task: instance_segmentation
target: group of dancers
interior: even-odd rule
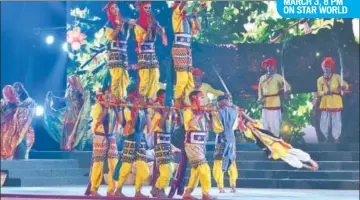
[[[104,171],[104,161],[108,163],[107,195],[124,197],[122,189],[135,163],[136,166],[135,189],[135,197],[148,197],[141,192],[143,185],[147,182],[150,172],[147,162],[145,132],[153,138],[155,157],[151,194],[153,197],[172,198],[176,193],[186,199],[194,199],[192,192],[200,182],[203,200],[217,199],[210,195],[212,174],[220,193],[224,193],[224,173],[228,171],[231,192],[236,192],[236,183],[238,179],[238,170],[236,164],[236,141],[234,131],[238,129],[247,137],[269,153],[268,159],[281,159],[293,167],[317,171],[319,166],[306,152],[294,148],[280,138],[281,114],[280,94],[288,95],[292,88],[282,76],[276,73],[277,62],[273,59],[266,59],[261,64],[268,72],[260,78],[258,91],[259,101],[263,104],[261,122],[251,118],[240,108],[231,103],[231,94],[216,90],[202,81],[203,73],[201,69],[192,67],[191,37],[201,29],[196,15],[198,10],[193,9],[189,17],[187,1],[175,1],[173,8],[172,22],[174,34],[174,42],[171,52],[176,78],[176,84],[170,93],[174,92],[173,105],[167,104],[170,90],[159,82],[159,64],[155,50],[155,41],[158,33],[161,37],[163,45],[167,45],[166,31],[156,20],[151,13],[151,2],[144,1],[136,3],[139,9],[139,18],[135,20],[122,17],[116,2],[109,2],[103,10],[107,13],[108,21],[105,27],[105,34],[108,41],[107,56],[107,66],[108,74],[104,77],[103,86],[96,94],[96,102],[91,108],[93,147],[92,163],[89,184],[85,195],[99,196],[98,190],[102,182]],[[320,107],[322,111],[321,128],[328,136],[328,127],[331,122],[333,135],[337,141],[341,130],[342,91],[348,89],[348,85],[332,70],[335,65],[333,58],[327,57],[321,64],[325,74],[318,79],[318,94],[321,98]],[[13,108],[32,105],[21,84],[18,90],[10,86],[5,86],[1,103],[1,133],[3,136],[3,114],[12,117],[5,113]],[[77,113],[83,112],[82,106],[89,95],[76,83],[80,81],[72,76],[72,99],[81,102],[81,106],[73,105]],[[138,65],[129,67],[127,43],[130,29],[134,29],[137,46],[136,51],[138,58]],[[216,133],[213,170],[211,173],[206,154],[206,146],[209,130]],[[80,123],[79,116],[74,116],[69,127],[69,138],[62,145],[65,150],[77,146],[80,140],[75,138],[74,126]],[[12,136],[8,130],[8,137],[2,139],[1,158],[12,155],[19,138],[7,139]],[[32,129],[28,128],[16,137],[27,137],[27,147],[31,146]],[[138,81],[131,85],[128,72],[129,68],[138,70]],[[186,189],[184,187],[185,174],[188,163],[191,168],[190,175]],[[207,93],[211,93],[217,97],[216,104],[209,104]],[[117,144],[115,132],[121,127],[121,145]],[[180,153],[180,160],[176,170],[173,155]],[[173,147],[175,142],[183,144],[180,148]],[[177,131],[176,142],[173,135],[179,128],[184,131]],[[170,187],[170,193],[165,193],[166,187]],[[46,98],[56,98],[50,94]]]
[[[139,9],[139,18],[135,20],[128,19],[121,15],[115,2],[108,3],[103,10],[107,12],[108,20],[105,31],[109,44],[107,54],[109,75],[104,80],[103,88],[97,92],[96,97],[97,101],[92,110],[93,125],[92,130],[94,134],[93,145],[93,161],[90,177],[90,182],[86,194],[97,196],[103,173],[103,161],[107,158],[109,171],[107,180],[108,184],[107,195],[124,197],[122,190],[125,181],[131,172],[133,164],[136,163],[135,197],[148,197],[140,192],[150,173],[147,165],[145,132],[153,137],[155,156],[151,196],[163,198],[168,197],[172,198],[175,194],[182,195],[184,199],[196,199],[191,194],[200,182],[202,190],[202,200],[217,199],[210,195],[211,181],[211,173],[213,175],[220,193],[224,193],[224,172],[229,172],[231,192],[236,192],[236,182],[238,178],[238,171],[236,165],[236,146],[234,130],[239,129],[249,138],[253,140],[262,147],[270,151],[269,158],[282,160],[297,168],[305,168],[316,171],[318,167],[317,163],[310,158],[309,154],[294,148],[279,137],[281,120],[280,103],[280,91],[283,86],[287,88],[286,95],[291,90],[290,86],[279,74],[275,73],[276,63],[275,59],[267,59],[261,64],[269,72],[260,78],[259,89],[259,99],[263,105],[263,112],[262,123],[249,117],[238,107],[232,104],[230,94],[215,90],[210,86],[202,82],[203,71],[192,66],[191,37],[201,29],[196,16],[197,11],[193,9],[191,16],[187,16],[187,1],[174,1],[172,21],[175,36],[171,53],[176,77],[176,83],[173,89],[174,93],[174,105],[166,105],[168,90],[161,88],[159,81],[159,63],[157,59],[154,44],[157,33],[161,36],[163,44],[167,46],[167,39],[165,30],[154,18],[151,13],[151,2],[137,2]],[[128,72],[127,49],[127,41],[130,28],[134,29],[137,46],[138,63],[135,67],[138,71],[138,80],[136,84],[130,85]],[[207,161],[206,152],[206,144],[209,131],[214,131],[216,135],[216,146],[212,173]],[[178,149],[174,147],[172,139],[175,128],[184,127],[183,135],[179,137],[180,143],[184,143],[183,148]],[[123,143],[119,149],[116,144],[114,131],[118,126],[122,126]],[[208,91],[217,96],[216,106],[210,106],[206,100]],[[187,187],[184,191],[184,179],[186,167],[189,162],[191,169]],[[174,177],[173,153],[180,153],[180,161]],[[171,187],[169,194],[164,193],[167,186]],[[122,152],[119,157],[118,150]]]

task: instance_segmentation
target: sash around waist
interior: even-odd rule
[[[153,132],[157,135],[155,136],[156,138],[156,142],[155,140],[156,144],[154,145],[159,144],[170,144],[171,142],[170,143],[171,139],[171,135],[169,133],[161,132]]]
[[[113,136],[113,134],[108,134],[99,132],[95,132],[94,135],[100,136],[104,136],[109,137]]]
[[[189,34],[181,33],[177,33],[176,35],[175,33],[174,44],[179,45],[190,47],[191,43],[191,35]]]
[[[113,50],[125,52],[127,51],[127,42],[125,41],[111,41],[110,44],[110,50]]]
[[[186,136],[185,140],[185,143],[196,144],[205,144],[206,132],[202,132],[190,131],[191,132],[187,132],[185,138]]]

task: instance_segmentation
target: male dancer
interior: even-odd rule
[[[278,137],[280,136],[281,118],[280,92],[281,87],[286,88],[286,90],[284,94],[286,98],[291,90],[290,86],[281,75],[277,74],[275,70],[277,66],[277,63],[275,59],[267,59],[262,62],[262,66],[268,70],[266,74],[260,77],[258,91],[258,99],[262,104],[262,115],[261,120],[263,125],[266,130],[270,130],[274,135]]]
[[[167,197],[164,190],[168,186],[173,174],[174,170],[174,166],[172,154],[171,135],[174,129],[173,120],[176,114],[167,108],[158,108],[160,109],[155,109],[155,113],[152,120],[152,124],[154,137],[154,141],[155,157],[156,163],[155,165],[156,169],[153,174],[155,182],[153,186],[151,193],[154,197],[165,198]],[[164,89],[160,89],[157,93],[157,97],[156,101],[162,106],[164,106],[165,96],[166,94]],[[159,176],[157,176],[158,172],[159,170]]]
[[[237,124],[238,113],[237,109],[231,106],[230,102],[228,97],[223,95],[218,97],[218,101],[219,111],[215,113],[214,118],[213,129],[216,134],[215,145],[214,162],[213,171],[213,175],[219,189],[219,193],[225,193],[224,186],[224,172],[228,170],[231,192],[236,192],[236,181],[238,177],[238,173],[236,163],[236,140],[235,135],[233,130],[237,128],[238,122]]]
[[[96,99],[97,101],[93,107],[91,115],[93,119],[92,132],[94,133],[93,140],[93,146],[92,165],[90,177],[91,181],[90,186],[90,194],[88,191],[84,194],[94,196],[100,196],[97,191],[101,184],[103,177],[103,164],[106,157],[107,157],[109,171],[108,174],[108,183],[107,196],[113,196],[114,194],[115,186],[112,178],[116,164],[118,160],[118,154],[116,140],[115,136],[113,135],[115,126],[118,119],[118,115],[116,109],[107,105],[110,101],[111,95],[107,93],[102,94],[99,90],[96,95]],[[108,89],[105,91],[108,92]]]
[[[172,50],[172,57],[176,74],[176,79],[175,92],[174,96],[176,101],[174,106],[182,107],[183,101],[186,96],[190,93],[194,86],[193,78],[192,73],[192,61],[191,38],[192,34],[196,34],[200,29],[200,25],[196,17],[197,11],[196,9],[193,10],[191,18],[186,15],[188,8],[187,1],[175,1],[173,8],[172,22],[173,26],[173,30],[175,35],[174,40],[174,44]]]
[[[149,176],[149,169],[146,160],[146,155],[144,134],[145,124],[151,129],[151,122],[150,117],[146,109],[135,108],[135,106],[139,104],[139,98],[137,94],[136,87],[131,91],[129,91],[128,96],[128,100],[132,101],[133,105],[132,109],[126,108],[124,110],[124,119],[126,122],[123,132],[124,136],[125,135],[121,160],[122,162],[119,172],[119,179],[117,183],[117,189],[115,193],[116,196],[125,197],[125,196],[122,192],[122,188],[124,183],[131,171],[133,163],[136,162],[136,175],[135,186],[136,192],[135,197],[139,197],[148,198],[144,195],[141,192],[142,185],[146,182]]]
[[[262,129],[261,123],[251,118],[244,113],[241,113],[245,120],[244,121],[245,126],[244,135],[249,138],[255,141],[258,146],[263,149],[264,148],[269,150],[270,154],[267,158],[276,160],[280,159],[283,160],[291,166],[298,169],[305,168],[313,171],[317,171],[319,167],[317,163],[313,160],[311,158],[309,154],[299,149],[294,148],[289,144],[282,140],[282,139],[275,136],[270,131]]]
[[[335,138],[335,143],[340,143],[339,139],[341,135],[342,123],[341,116],[341,112],[343,108],[343,104],[342,100],[341,91],[347,90],[349,87],[345,81],[341,80],[341,76],[332,72],[335,66],[334,60],[330,57],[326,57],[322,62],[321,66],[324,72],[324,75],[318,78],[317,83],[318,96],[321,98],[320,105],[321,114],[320,123],[320,128],[322,132],[326,138],[325,142],[329,142],[329,127],[331,123],[332,136]],[[343,83],[343,85],[340,84]]]
[[[209,103],[208,93],[209,94],[211,94],[217,97],[221,95],[224,95],[229,96],[229,94],[227,94],[222,91],[214,89],[211,85],[208,84],[203,82],[203,75],[204,75],[203,71],[199,68],[194,68],[192,72],[195,85],[196,86],[192,89],[201,91],[204,95],[204,103],[205,105]],[[187,102],[188,103],[189,103],[188,98],[186,98]]]
[[[134,29],[137,43],[138,46],[136,50],[138,54],[138,62],[137,67],[139,75],[139,92],[141,97],[140,102],[141,104],[152,101],[151,97],[152,97],[156,94],[160,76],[159,67],[159,63],[157,57],[155,53],[155,42],[157,33],[162,36],[162,42],[165,47],[167,44],[167,38],[165,33],[165,29],[160,26],[151,13],[151,1],[144,1],[142,2],[137,2],[137,6],[139,6],[139,12],[140,16],[136,21],[136,25]]]
[[[126,89],[129,85],[128,62],[127,46],[127,42],[129,35],[129,31],[135,24],[135,20],[124,18],[121,14],[117,5],[114,1],[109,2],[103,10],[107,12],[108,21],[105,26],[105,34],[108,41],[108,50],[107,54],[108,58],[107,66],[110,72],[111,78],[111,91],[112,95],[115,95],[117,99],[123,101]]]
[[[191,108],[187,108],[184,112],[184,124],[186,133],[185,140],[185,149],[191,168],[190,176],[188,186],[182,199],[196,199],[190,195],[191,193],[196,186],[199,180],[202,188],[202,200],[212,200],[217,198],[210,196],[209,192],[211,188],[211,171],[206,159],[206,135],[208,131],[208,125],[207,114],[202,110],[204,95],[201,91],[194,91],[190,93],[189,97],[191,104]],[[212,117],[210,114],[210,118]]]

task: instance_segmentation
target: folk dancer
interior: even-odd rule
[[[286,90],[284,94],[286,98],[291,90],[290,85],[285,81],[284,77],[276,73],[275,69],[277,68],[277,61],[274,59],[267,59],[262,62],[262,66],[268,70],[266,74],[260,77],[258,91],[258,99],[262,104],[262,113],[261,122],[266,130],[270,130],[274,135],[278,137],[280,136],[281,118],[281,113],[280,92],[282,87],[285,88],[286,86]]]
[[[200,29],[200,25],[196,17],[197,11],[196,9],[193,9],[192,16],[185,16],[188,10],[188,6],[187,1],[175,1],[173,8],[172,22],[174,34],[174,44],[172,50],[172,57],[176,74],[176,81],[174,97],[175,99],[175,106],[182,107],[184,100],[195,86],[194,84],[192,72],[192,60],[191,39],[192,35],[197,33]]]
[[[280,159],[284,161],[294,168],[305,168],[313,171],[317,171],[319,167],[317,163],[313,160],[311,158],[309,154],[299,149],[294,148],[289,144],[282,139],[276,136],[271,132],[267,130],[263,129],[260,122],[251,118],[244,113],[242,113],[244,120],[243,122],[245,126],[244,127],[245,129],[243,133],[247,137],[255,141],[258,146],[263,149],[271,151],[267,158],[276,160]]]
[[[119,176],[117,182],[117,188],[115,192],[115,196],[126,197],[122,192],[122,188],[127,178],[131,172],[134,161],[136,165],[136,170],[135,191],[136,189],[135,197],[149,198],[141,193],[142,185],[145,184],[149,176],[149,169],[147,164],[147,160],[145,146],[144,130],[146,125],[151,130],[151,120],[147,109],[133,107],[130,109],[126,107],[123,112],[124,114],[125,126],[123,132],[124,136],[124,141],[122,154],[121,161],[122,162],[119,171]],[[137,93],[137,88],[129,86],[128,100],[134,105],[139,105],[140,98]],[[133,90],[129,89],[133,88]]]
[[[341,112],[343,108],[343,104],[342,100],[341,91],[348,90],[349,86],[345,81],[341,80],[341,76],[332,72],[335,66],[335,61],[331,57],[327,57],[322,61],[321,66],[325,74],[317,79],[317,86],[318,96],[321,98],[320,103],[321,116],[320,119],[320,128],[326,139],[326,142],[329,142],[329,127],[331,124],[332,135],[336,143],[340,143],[339,139],[341,135],[342,125],[341,116]],[[343,82],[343,85],[340,83]]]
[[[183,196],[184,192],[185,184],[185,177],[186,171],[188,164],[188,159],[186,155],[185,148],[185,132],[184,123],[183,112],[179,110],[175,110],[176,114],[175,121],[175,125],[174,132],[171,138],[172,143],[178,148],[180,149],[180,157],[177,170],[173,180],[171,184],[171,188],[168,195],[168,198],[173,198],[176,192],[178,196]]]
[[[203,75],[204,75],[203,71],[199,68],[194,68],[192,72],[195,85],[196,86],[192,89],[201,91],[204,95],[204,104],[206,105],[210,103],[209,100],[208,94],[210,94],[216,97],[221,96],[219,95],[224,95],[228,97],[230,96],[230,95],[223,92],[224,91],[214,89],[211,85],[208,84],[203,82]],[[190,103],[187,97],[186,99],[186,103]]]
[[[116,124],[118,121],[118,112],[116,108],[107,104],[110,102],[115,102],[115,97],[111,98],[109,89],[106,89],[104,94],[100,91],[97,92],[96,97],[97,101],[93,107],[91,115],[93,120],[92,128],[93,136],[93,145],[92,166],[90,176],[90,195],[93,196],[100,196],[97,191],[101,184],[103,179],[103,166],[105,158],[107,158],[108,164],[108,181],[107,196],[113,196],[114,194],[115,186],[113,180],[113,176],[114,170],[118,160],[118,153],[115,135],[113,135]],[[87,192],[84,194],[88,194],[88,190]]]
[[[218,97],[217,102],[218,102],[219,110],[214,114],[214,118],[213,129],[216,134],[215,145],[214,161],[213,172],[213,176],[217,185],[219,189],[219,193],[225,193],[224,184],[224,172],[228,172],[231,190],[232,193],[236,192],[236,181],[238,177],[238,172],[236,164],[236,140],[234,132],[238,127],[238,113],[237,109],[231,106],[228,96],[223,95]]]
[[[195,199],[191,194],[191,193],[200,181],[202,189],[202,200],[210,200],[217,199],[209,195],[211,187],[211,171],[206,159],[206,136],[208,129],[209,119],[210,121],[212,117],[210,113],[209,118],[208,117],[206,112],[202,111],[204,95],[201,91],[194,91],[190,93],[189,97],[191,104],[191,108],[185,109],[184,114],[184,124],[186,133],[185,138],[185,149],[191,168],[190,176],[188,186],[183,196],[183,199]]]
[[[158,59],[155,53],[155,48],[156,34],[160,34],[162,38],[162,42],[164,46],[167,46],[167,39],[165,29],[159,25],[159,22],[155,20],[155,19],[151,13],[151,1],[144,1],[142,2],[137,2],[137,6],[139,6],[139,10],[140,16],[136,21],[136,25],[134,29],[135,33],[135,37],[137,42],[137,46],[136,51],[138,55],[138,62],[137,66],[139,77],[139,91],[141,98],[140,104],[149,103],[153,101],[152,97],[156,94],[160,76]]]
[[[44,115],[45,128],[51,137],[56,141],[60,143],[60,148],[63,150],[70,151],[75,149],[79,150],[83,150],[91,132],[88,133],[88,117],[91,111],[90,94],[84,90],[79,77],[72,75],[67,78],[67,87],[64,97],[57,97],[50,91],[47,93],[45,102]],[[65,104],[65,107],[58,107],[59,104]]]
[[[153,187],[150,193],[155,197],[162,198],[166,198],[165,189],[169,184],[174,172],[174,165],[172,153],[176,151],[180,151],[171,144],[171,135],[174,130],[174,124],[175,112],[166,108],[159,108],[155,109],[155,113],[152,119],[152,127],[154,139],[155,158],[154,171],[153,175],[154,179]],[[155,102],[157,102],[162,106],[164,106],[165,96],[166,94],[164,89],[160,89],[157,93],[157,98]]]
[[[29,153],[34,143],[35,135],[34,130],[32,126],[32,123],[33,117],[35,113],[35,102],[29,95],[22,83],[18,82],[17,82],[13,84],[19,103],[18,107],[20,110],[18,113],[19,122],[18,126],[23,128],[19,129],[20,131],[21,129],[20,135],[24,138],[20,138],[21,142],[17,147],[16,150],[15,155],[15,159],[28,159],[29,157]]]
[[[118,100],[123,101],[126,90],[129,84],[129,76],[128,71],[129,67],[128,63],[127,44],[128,39],[130,34],[130,30],[135,24],[135,20],[126,18],[122,16],[117,5],[114,1],[109,2],[103,10],[107,12],[108,21],[105,26],[105,35],[108,41],[109,41],[107,49],[108,47],[107,58],[108,56],[107,66],[110,72],[111,78],[111,93],[116,96]]]

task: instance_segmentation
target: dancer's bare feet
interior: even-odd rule
[[[236,191],[236,186],[231,186],[231,193],[236,193],[237,189]]]
[[[111,197],[115,196],[115,192],[107,192],[107,196],[110,197]]]
[[[183,198],[185,200],[199,200],[191,195],[191,194],[193,190],[192,188],[187,188],[184,193]]]
[[[219,188],[219,193],[225,193],[225,189],[223,188]]]
[[[90,196],[102,196],[96,191],[91,191],[90,194]]]
[[[122,192],[122,188],[118,188],[117,190],[116,188],[115,195],[115,196],[120,197],[126,197]]]
[[[217,200],[217,198],[209,195],[210,194],[203,194],[202,196],[202,200]]]
[[[149,198],[149,196],[147,196],[141,193],[141,191],[136,191],[135,198]]]
[[[309,170],[313,171],[317,171],[319,167],[317,163],[313,160],[311,160],[308,162],[312,165],[311,166],[307,164],[303,164],[303,167]]]
[[[158,193],[158,189],[155,187],[153,187],[150,192],[150,193],[152,196],[153,197],[157,197]]]

